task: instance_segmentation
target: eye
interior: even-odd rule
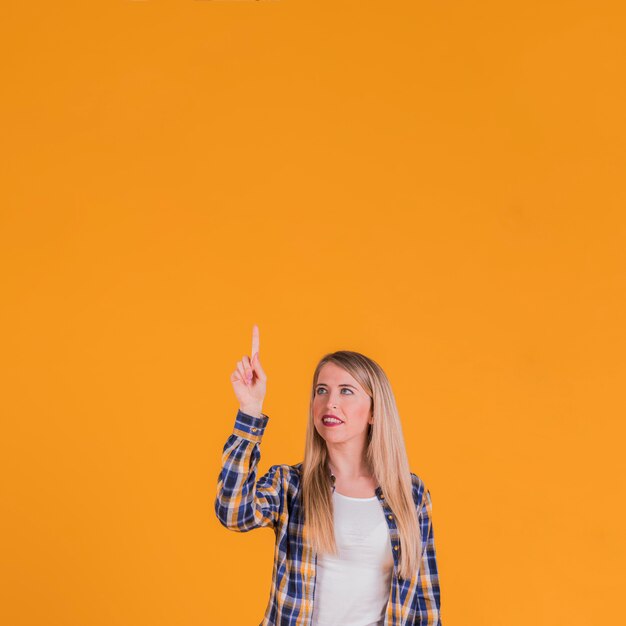
[[[322,393],[326,393],[326,389],[323,387],[318,387],[316,391],[319,396]],[[341,391],[346,391],[351,395],[353,395],[353,391],[348,388],[342,388]]]

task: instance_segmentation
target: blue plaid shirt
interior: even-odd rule
[[[233,431],[223,447],[222,468],[218,478],[215,512],[221,523],[228,529],[243,532],[266,526],[275,530],[276,545],[270,597],[261,626],[310,626],[312,621],[317,559],[316,553],[303,542],[303,513],[299,496],[301,463],[294,465],[273,465],[257,482],[257,468],[260,457],[260,445],[269,417],[263,413],[261,417],[252,416],[238,410]],[[418,573],[411,580],[398,577],[400,542],[393,512],[386,503],[381,488],[377,486],[376,495],[384,512],[388,527],[394,562],[389,598],[385,611],[383,626],[441,626],[440,593],[432,520],[432,503],[429,491],[419,477],[412,473],[413,495],[417,509],[424,550]],[[334,475],[328,480],[334,491]]]

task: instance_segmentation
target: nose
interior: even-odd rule
[[[338,404],[338,402],[335,397],[328,393],[327,408],[328,409],[330,413],[331,412],[337,408]]]

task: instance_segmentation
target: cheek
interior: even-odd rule
[[[364,401],[366,402],[361,402],[358,408],[359,416],[363,418],[364,420],[368,420],[369,419],[370,409],[370,402],[368,401]]]
[[[325,410],[325,405],[324,400],[325,396],[321,395],[319,396],[315,396],[313,400],[313,412],[314,416],[316,416]]]

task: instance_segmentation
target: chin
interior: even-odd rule
[[[334,441],[337,439],[331,435],[329,437],[329,434],[327,433],[322,432],[321,428],[320,430],[317,430],[317,432],[321,438],[325,441]]]

